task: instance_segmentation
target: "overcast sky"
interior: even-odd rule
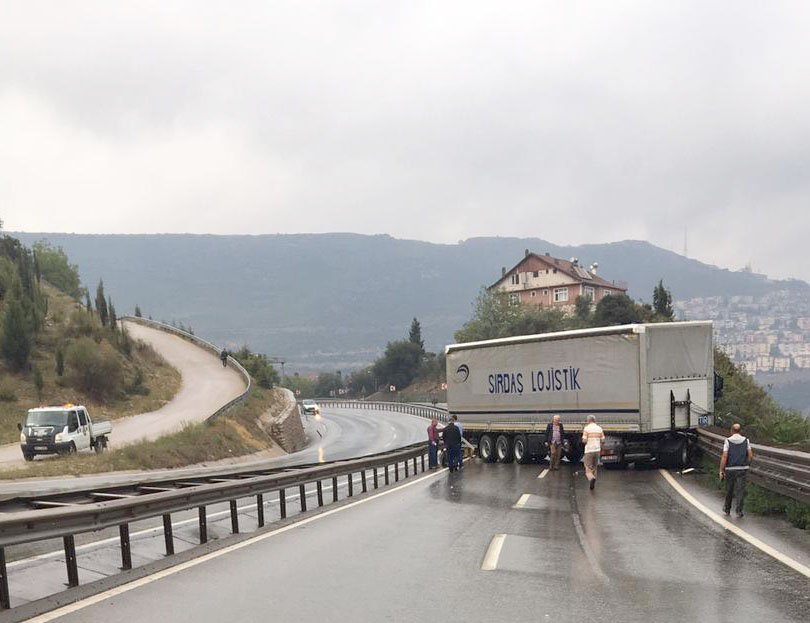
[[[538,236],[562,245],[639,238],[681,252],[687,226],[690,256],[736,269],[747,263],[773,276],[810,278],[810,2],[588,2],[368,1],[144,2],[3,0],[0,4],[0,215],[9,231],[275,233],[350,231],[447,242],[479,235]]]

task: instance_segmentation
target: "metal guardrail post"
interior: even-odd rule
[[[332,478],[332,494],[333,502],[337,502],[338,500],[338,479],[336,476]]]
[[[63,541],[65,557],[65,561],[67,570],[68,584],[69,587],[77,587],[79,584],[78,567],[75,548],[75,540],[73,535],[63,537]]]
[[[257,516],[258,527],[262,528],[265,524],[264,503],[263,498],[263,494],[256,494]]]
[[[284,488],[279,490],[279,500],[280,516],[281,520],[286,519],[287,515],[286,510],[286,493]]]
[[[124,570],[129,570],[132,568],[131,547],[129,529],[129,525],[125,523],[119,526],[119,531],[121,555],[122,564],[121,567]]]
[[[323,507],[323,492],[322,481],[318,480],[316,483],[317,501],[319,507]]]
[[[348,485],[348,497],[352,497],[353,495],[353,474],[350,472],[347,477]]]
[[[200,544],[205,544],[208,540],[206,506],[198,506],[199,528],[199,536]]]
[[[307,510],[306,493],[305,484],[301,484],[299,487],[299,494],[300,508],[302,513],[306,512]]]
[[[425,472],[425,456],[423,453],[420,458],[421,458],[421,471],[424,472]]]
[[[10,600],[10,596],[5,552],[5,548],[0,548],[0,610],[7,610],[11,608]]]
[[[171,514],[167,513],[162,515],[163,521],[164,535],[166,554],[166,556],[175,554],[173,538],[173,528],[171,520]]]
[[[389,485],[389,466],[385,464],[384,473],[384,481],[386,486]]]
[[[378,481],[378,472],[377,467],[373,467],[373,487],[375,490],[378,489],[379,484]]]
[[[367,493],[367,479],[366,472],[364,469],[361,473],[361,488],[363,493]]]
[[[238,515],[237,500],[234,499],[229,501],[232,534],[239,534],[239,524]]]
[[[399,482],[399,461],[398,461],[394,463],[394,478],[395,482]]]
[[[404,462],[405,478],[406,480],[409,476],[409,463],[407,460]]]

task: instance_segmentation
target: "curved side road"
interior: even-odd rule
[[[127,417],[115,421],[111,441],[113,448],[144,439],[153,439],[178,430],[186,423],[203,421],[219,408],[240,395],[245,389],[245,382],[238,373],[230,368],[223,368],[218,358],[205,350],[177,336],[133,323],[126,323],[127,329],[133,337],[148,343],[182,374],[181,388],[171,401],[156,411]],[[18,443],[0,447],[0,469],[24,465]]]

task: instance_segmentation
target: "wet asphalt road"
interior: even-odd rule
[[[583,476],[567,466],[538,480],[545,466],[468,464],[460,474],[439,473],[403,488],[233,551],[58,619],[64,623],[151,620],[201,623],[279,621],[399,621],[444,619],[474,621],[735,621],[806,621],[810,600],[808,580],[715,526],[683,502],[655,471],[602,472],[596,492],[588,492]],[[506,534],[494,571],[481,570],[494,536]]]

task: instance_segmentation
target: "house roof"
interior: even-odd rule
[[[626,288],[618,285],[588,271],[583,267],[579,265],[574,265],[571,261],[552,257],[548,255],[539,255],[535,253],[530,253],[522,257],[520,261],[489,287],[493,288],[510,276],[524,263],[529,259],[533,258],[538,260],[549,267],[557,270],[581,283],[626,291]]]

